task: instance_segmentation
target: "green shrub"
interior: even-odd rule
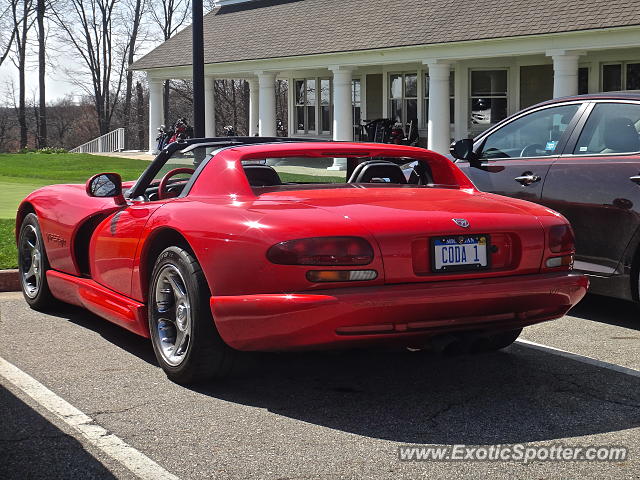
[[[67,149],[62,148],[50,147],[40,148],[42,149],[26,148],[22,149],[18,152],[21,154],[33,153],[40,154],[57,154],[68,153]]]
[[[35,153],[42,154],[59,154],[68,153],[68,151],[63,148],[47,147],[45,148],[37,149]]]

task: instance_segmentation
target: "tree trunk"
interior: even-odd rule
[[[26,83],[25,79],[26,61],[27,36],[29,28],[29,3],[24,1],[23,18],[21,26],[21,35],[18,42],[18,61],[19,91],[18,114],[18,121],[20,128],[20,148],[23,149],[27,147],[28,139],[28,132],[26,118]]]
[[[137,103],[136,110],[137,115],[138,139],[139,150],[145,150],[145,142],[144,113],[144,93],[142,85],[139,81],[136,84]]]
[[[37,0],[37,13],[38,35],[38,64],[39,86],[38,131],[38,147],[43,148],[47,146],[47,131],[46,108],[46,87],[45,80],[46,68],[45,45],[45,30],[44,26],[45,6],[45,0]]]
[[[123,116],[123,127],[125,131],[125,148],[126,150],[130,149],[130,126],[131,108],[133,92],[133,72],[129,70],[126,76],[126,83],[125,96]]]
[[[129,149],[130,126],[131,108],[133,92],[133,70],[127,70],[124,109],[123,115],[124,117],[123,126],[125,130],[125,149]],[[134,60],[135,56],[138,31],[140,25],[142,10],[142,0],[136,0],[134,11],[133,25],[128,46],[128,66],[130,67]]]
[[[243,83],[243,105],[244,117],[243,128],[245,128],[246,135],[249,135],[249,114],[250,106],[249,102],[250,96],[250,89],[249,82],[245,81]]]
[[[236,132],[237,126],[237,113],[236,92],[236,88],[235,81],[231,79],[232,99],[232,119],[233,131]]]

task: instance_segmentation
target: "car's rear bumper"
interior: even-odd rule
[[[302,293],[231,296],[215,296],[211,298],[211,306],[217,328],[225,342],[235,349],[268,351],[355,346],[371,343],[394,343],[417,345],[436,334],[468,330],[491,331],[513,329],[562,316],[586,294],[588,279],[582,275],[562,273],[552,273],[478,280],[430,282],[328,290]]]

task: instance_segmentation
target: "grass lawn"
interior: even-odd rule
[[[20,201],[30,192],[45,185],[60,183],[83,183],[93,174],[105,171],[114,171],[120,173],[124,180],[135,180],[148,164],[148,161],[84,154],[0,154],[0,218],[15,218],[15,212]]]
[[[13,268],[17,268],[17,253],[14,236],[15,223],[13,219],[0,219],[0,269]]]
[[[47,185],[63,183],[83,183],[94,174],[101,172],[118,172],[124,180],[135,180],[150,162],[142,160],[84,154],[44,154],[28,153],[26,154],[0,154],[0,269],[16,268],[16,249],[14,241],[14,221],[17,208],[21,200],[34,190]],[[281,173],[281,177],[284,182],[326,182],[331,180],[327,177],[287,173]],[[184,166],[180,165],[166,165],[163,170]]]
[[[17,264],[16,257],[16,249],[14,241],[15,215],[18,206],[21,200],[34,190],[46,185],[61,183],[83,183],[93,174],[105,171],[114,171],[120,173],[124,180],[135,180],[148,164],[148,161],[83,154],[29,154],[0,154],[0,269],[15,268]]]

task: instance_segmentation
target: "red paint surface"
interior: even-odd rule
[[[234,348],[242,350],[283,350],[327,347],[333,345],[353,345],[359,343],[377,343],[386,340],[413,345],[438,333],[468,329],[481,330],[497,330],[515,328],[562,316],[585,295],[588,284],[586,277],[553,273],[542,275],[528,275],[512,278],[448,282],[339,289],[307,293],[233,296],[213,296],[210,302],[219,332],[224,340]]]
[[[563,271],[543,275],[542,265],[550,255],[546,238],[550,226],[567,223],[563,217],[544,207],[519,200],[478,192],[464,174],[445,157],[422,149],[378,144],[310,143],[245,146],[223,150],[205,166],[187,197],[117,206],[112,200],[87,197],[83,185],[57,185],[37,190],[24,201],[37,212],[43,230],[69,241],[63,246],[54,242],[45,245],[53,271],[48,273],[55,297],[80,305],[139,334],[147,335],[144,314],[150,271],[155,259],[147,255],[159,233],[168,228],[182,234],[200,263],[212,293],[214,320],[228,344],[243,349],[282,349],[354,344],[373,341],[372,335],[355,335],[353,329],[393,329],[393,333],[373,336],[378,340],[396,341],[399,334],[420,338],[448,329],[471,329],[487,323],[498,329],[560,317],[584,295],[587,281]],[[240,162],[271,157],[327,156],[406,157],[428,162],[437,183],[456,184],[455,188],[344,188],[270,192],[258,195],[249,187]],[[280,241],[317,236],[357,236],[366,239],[374,249],[374,260],[364,268],[379,272],[374,281],[338,283],[310,283],[305,276],[310,267],[272,264],[266,258],[267,249]],[[499,250],[493,256],[498,268],[468,273],[431,273],[428,244],[432,236],[479,233],[492,235]],[[73,247],[80,225],[97,214],[105,217],[93,230],[88,250],[91,278],[80,278]],[[451,218],[466,218],[472,226],[466,230],[457,226]]]

